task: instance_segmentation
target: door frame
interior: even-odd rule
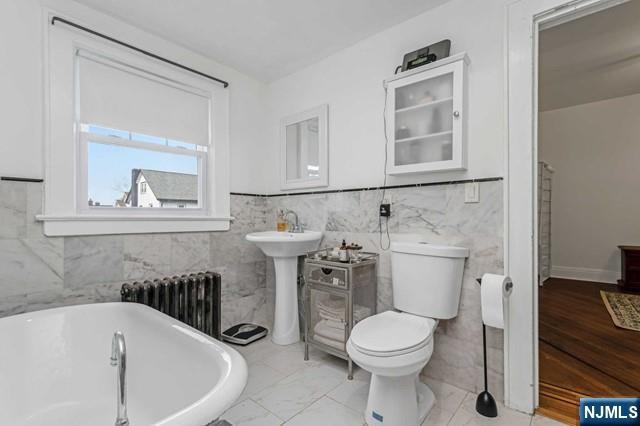
[[[628,1],[628,0],[520,0],[506,6],[506,98],[507,126],[506,130],[504,203],[505,215],[505,273],[512,277],[514,290],[507,303],[506,313],[504,364],[505,405],[531,414],[538,405],[538,341],[537,236],[537,151],[538,101],[537,97],[538,39],[539,31]]]

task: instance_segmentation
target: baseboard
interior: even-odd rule
[[[568,425],[579,425],[579,402],[581,397],[588,397],[584,395],[543,382],[539,382],[539,406],[536,410],[537,413]]]
[[[552,266],[551,271],[551,277],[577,280],[616,284],[620,275],[620,271],[614,271],[586,268],[559,266]]]

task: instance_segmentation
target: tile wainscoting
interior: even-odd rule
[[[243,239],[246,233],[266,228],[266,203],[265,197],[231,196],[231,214],[236,218],[228,232],[121,235],[49,238],[43,235],[41,223],[35,221],[35,216],[41,212],[43,183],[37,182],[0,181],[0,298],[0,317],[15,314],[65,305],[100,302],[119,301],[119,288],[123,282],[159,278],[169,275],[211,270],[222,273],[222,328],[244,321],[250,321],[268,325],[266,305],[266,260],[261,251]]]
[[[391,204],[392,213],[389,222],[389,232],[392,239],[414,238],[418,234],[423,241],[468,247],[471,253],[466,263],[459,315],[453,320],[441,321],[437,329],[433,355],[423,374],[476,393],[482,388],[482,343],[480,303],[480,289],[475,279],[486,272],[501,273],[503,269],[503,183],[500,179],[480,182],[480,203],[464,204],[464,184],[449,184],[387,189],[385,197]],[[306,229],[324,231],[324,237],[320,247],[336,246],[344,239],[362,244],[365,250],[377,252],[381,255],[378,273],[378,312],[392,309],[391,267],[390,252],[380,248],[378,208],[382,195],[380,189],[359,191],[273,196],[267,198],[267,229],[275,229],[276,209],[287,208],[296,211]],[[488,329],[488,355],[490,390],[497,399],[503,400],[503,338],[501,330]],[[270,313],[274,302],[274,278],[272,262],[267,262],[267,289]]]
[[[289,208],[296,211],[306,228],[324,231],[322,246],[337,245],[342,239],[363,244],[366,250],[380,252],[378,299],[378,311],[392,309],[390,252],[380,249],[378,207],[382,193],[374,190],[266,197],[246,195],[231,195],[231,213],[235,218],[229,232],[159,234],[48,238],[43,235],[41,224],[33,220],[42,207],[42,183],[0,181],[0,317],[25,312],[65,305],[119,300],[119,289],[122,282],[204,270],[217,270],[223,277],[222,308],[223,328],[245,320],[269,326],[273,317],[274,295],[273,261],[267,261],[261,251],[244,239],[247,232],[274,229],[277,208]],[[385,197],[393,206],[388,230],[392,239],[407,238],[416,234],[428,242],[466,246],[472,251],[466,264],[459,316],[453,320],[441,322],[437,329],[434,354],[424,372],[426,376],[475,392],[482,388],[482,371],[480,291],[474,279],[485,272],[501,272],[503,268],[503,219],[502,180],[480,182],[480,204],[464,204],[464,184],[449,184],[387,189]],[[503,365],[502,332],[489,329],[489,377],[492,394],[501,400],[503,396]]]

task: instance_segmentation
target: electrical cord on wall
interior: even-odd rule
[[[385,83],[383,85],[385,92],[383,114],[383,124],[385,141],[384,150],[384,178],[382,192],[382,196],[379,205],[384,203],[386,194],[387,178],[388,150],[387,114],[388,89]],[[379,244],[381,249],[385,251],[389,249],[391,244],[389,230],[389,217],[384,217],[384,222],[387,242],[384,245],[383,238],[383,217],[379,214]]]

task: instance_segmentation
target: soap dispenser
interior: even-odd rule
[[[277,229],[278,232],[285,232],[287,229],[287,223],[283,210],[279,209],[278,209],[277,213],[277,217],[276,221]]]

